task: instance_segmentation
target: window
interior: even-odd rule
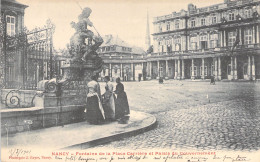
[[[159,32],[162,32],[162,26],[160,24],[159,28]]]
[[[175,37],[175,51],[181,51],[181,38],[177,37],[176,39]]]
[[[159,70],[159,77],[162,77],[163,75],[163,67],[160,67]]]
[[[166,40],[167,50],[167,52],[171,52],[172,51],[171,40],[169,39],[170,40]]]
[[[204,76],[207,76],[207,66],[204,66]],[[202,77],[202,66],[200,66],[200,74]]]
[[[252,30],[250,29],[246,29],[244,35],[245,33],[245,44],[252,44]]]
[[[207,35],[203,35],[201,36],[200,37],[200,41],[207,41]]]
[[[211,34],[210,37],[210,47],[212,48],[216,48],[218,45],[218,34]]]
[[[213,17],[212,18],[212,24],[216,24],[217,22],[217,17],[215,16]]]
[[[218,41],[216,40],[210,40],[210,48],[214,48],[218,47]]]
[[[175,51],[181,51],[181,45],[180,44],[176,44],[175,47]]]
[[[202,18],[201,20],[201,24],[202,26],[206,25],[205,22],[205,18]]]
[[[181,42],[180,39],[181,38],[175,38],[175,43],[177,44]]]
[[[208,47],[208,39],[207,35],[201,35],[200,38],[200,48],[203,49],[207,49]]]
[[[175,29],[179,29],[179,20],[176,20],[175,25]]]
[[[6,28],[7,32],[7,35],[12,36],[16,35],[15,34],[15,17],[13,16],[6,16],[6,23],[7,27],[6,25],[7,30]]]
[[[249,9],[245,11],[245,18],[250,18],[251,16],[251,11]]]
[[[193,38],[192,36],[190,40],[191,42],[191,50],[197,50],[197,37],[195,36]]]
[[[197,66],[194,66],[194,76],[197,76]],[[192,66],[190,66],[190,74],[192,74]]]
[[[166,28],[168,32],[170,29],[170,22],[168,22]]]
[[[236,39],[236,31],[231,31],[233,32],[229,32],[228,35],[228,46],[233,46]]]
[[[191,27],[195,27],[196,25],[196,21],[193,19],[191,22]]]
[[[229,13],[229,21],[231,21],[235,20],[235,18],[234,13]]]

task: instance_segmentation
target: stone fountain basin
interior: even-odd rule
[[[71,94],[65,95],[61,97],[57,97],[53,94],[47,93],[40,96],[36,96],[34,100],[35,107],[23,108],[1,109],[1,133],[3,136],[7,135],[7,130],[9,134],[26,131],[43,128],[74,123],[79,122],[84,120],[85,96],[76,94]]]

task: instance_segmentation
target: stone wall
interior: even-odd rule
[[[9,134],[20,132],[33,130],[43,128],[62,125],[83,121],[85,117],[84,114],[84,110],[85,106],[83,105],[68,105],[70,106],[65,106],[52,108],[34,107],[29,108],[9,109],[7,109],[1,110],[1,135],[6,135],[7,133],[7,128]]]
[[[21,100],[21,105],[28,105],[28,108],[22,107],[5,108],[1,109],[1,134],[6,135],[8,130],[8,133],[14,133],[49,127],[63,125],[83,121],[85,118],[84,114],[86,96],[83,93],[79,94],[80,91],[74,90],[64,90],[61,96],[57,97],[56,93],[46,93],[42,91],[24,91],[24,90],[19,93]],[[2,90],[1,96],[5,96],[11,90]],[[34,107],[30,106],[31,102]]]
[[[33,97],[35,96],[36,92],[35,90],[21,90],[14,92],[15,89],[1,89],[0,92],[0,103],[1,101],[2,105],[5,105],[6,101],[6,97],[8,93],[9,93],[9,95],[7,98],[8,99],[10,99],[11,96],[16,96],[18,97],[20,101],[20,106],[18,107],[23,107],[23,108],[27,107],[31,107],[33,106],[32,103]],[[13,91],[13,93],[10,93],[9,92]],[[12,106],[11,104],[10,106]]]

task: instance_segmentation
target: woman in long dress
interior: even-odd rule
[[[91,79],[92,79],[87,85],[87,100],[86,109],[87,107],[86,117],[87,121],[92,124],[99,124],[105,120],[104,110],[103,109],[101,101],[100,85],[99,84],[97,81],[97,76],[92,76]]]
[[[106,120],[111,121],[115,120],[115,96],[113,92],[113,85],[110,81],[110,77],[108,76],[106,76],[105,79],[106,84],[105,87],[106,92],[103,95],[103,103],[104,107],[105,115]]]
[[[117,83],[115,93],[117,94],[116,103],[115,115],[116,119],[120,119],[124,117],[129,114],[130,114],[129,106],[127,96],[124,90],[124,85],[120,82],[120,78],[118,78],[117,77],[116,82]]]

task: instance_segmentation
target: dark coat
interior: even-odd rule
[[[115,101],[116,105],[115,103],[115,118],[118,119],[123,117],[128,114],[130,114],[129,106],[127,96],[124,90],[124,87],[122,83],[118,83],[116,87],[115,93],[117,94],[117,97]]]

